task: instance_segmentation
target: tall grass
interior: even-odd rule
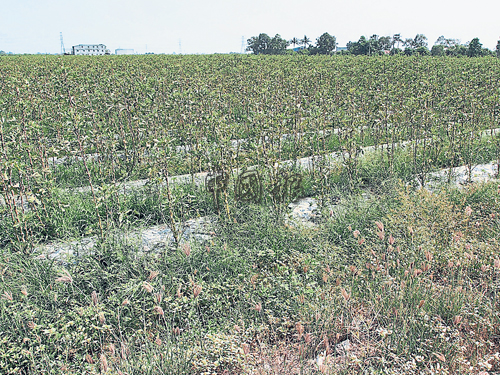
[[[475,373],[499,370],[498,345],[499,193],[496,183],[431,192],[413,187],[425,184],[433,170],[466,164],[470,175],[475,164],[498,159],[498,61],[493,59],[457,60],[441,59],[273,57],[263,59],[245,56],[150,57],[115,58],[5,58],[0,69],[0,190],[0,277],[0,368],[2,373],[200,373]],[[39,243],[94,237],[94,248],[62,261],[41,257]],[[130,233],[159,223],[171,228],[175,239],[160,251],[146,252]],[[320,212],[314,225],[303,226],[286,219],[288,202],[307,195],[317,198]],[[215,218],[211,238],[204,243],[185,240],[181,234],[184,221],[207,216]],[[256,196],[247,199],[239,175],[259,172],[250,189]],[[296,167],[301,158],[314,155],[307,170]],[[188,173],[182,184],[174,175]]]

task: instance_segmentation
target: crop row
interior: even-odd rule
[[[356,186],[363,147],[373,146],[378,159],[392,171],[397,157],[397,144],[408,141],[406,160],[408,169],[424,183],[431,168],[474,164],[481,153],[498,160],[500,153],[500,138],[492,132],[500,124],[500,64],[498,59],[486,58],[471,60],[416,58],[375,58],[284,56],[150,56],[87,58],[41,56],[3,58],[0,70],[0,189],[4,199],[18,195],[30,197],[31,210],[15,205],[2,206],[1,228],[11,228],[19,240],[27,240],[33,232],[45,233],[46,223],[64,211],[67,204],[58,202],[58,188],[90,187],[90,196],[100,228],[106,227],[108,207],[118,204],[117,215],[128,210],[114,192],[117,183],[141,179],[164,180],[171,175],[234,170],[251,166],[270,171],[269,179],[278,174],[273,169],[277,162],[340,152],[343,172],[352,188]],[[331,167],[318,164],[319,174],[328,177]],[[170,208],[174,199],[167,191],[164,205]],[[482,135],[490,129],[493,136],[486,141]],[[58,237],[51,228],[49,237]]]

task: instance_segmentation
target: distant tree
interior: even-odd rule
[[[479,41],[479,38],[474,38],[469,44],[467,48],[467,56],[472,57],[477,57],[482,56],[482,45]]]
[[[413,44],[413,39],[411,38],[406,38],[403,42],[403,46],[406,47],[407,47],[411,48]]]
[[[405,39],[404,44],[405,47],[409,47],[415,49],[419,47],[427,47],[427,38],[425,35],[421,34],[417,34],[414,39],[410,38]]]
[[[448,41],[442,34],[435,42],[433,48],[435,46],[439,47],[438,46],[442,47],[443,53],[445,49],[449,48]],[[435,50],[437,51],[438,50],[437,47]],[[440,51],[442,49],[440,48],[439,48]],[[431,51],[432,53],[432,48]]]
[[[403,38],[402,40],[401,35],[399,32],[398,34],[394,34],[392,39],[393,47],[397,42],[397,47],[399,50],[400,43],[404,43]]]
[[[440,45],[444,46],[445,44],[446,39],[443,35],[439,37],[438,37],[437,41],[436,39],[435,45]]]
[[[403,54],[403,50],[399,48],[392,48],[390,52],[390,54],[391,56]]]
[[[422,56],[426,56],[430,54],[430,52],[426,46],[420,46],[415,49],[415,54],[421,55]]]
[[[289,44],[287,40],[283,39],[279,34],[277,34],[272,38],[271,43],[271,49],[270,54],[284,54]]]
[[[495,57],[496,55],[495,51],[493,51],[487,48],[482,48],[482,56],[490,56]]]
[[[257,37],[253,36],[247,40],[247,46],[246,50],[251,51],[255,54],[266,54],[266,51],[268,51],[270,47],[271,41],[272,40],[267,34],[263,33],[262,33]]]
[[[415,49],[411,47],[406,47],[404,51],[404,54],[407,56],[411,56],[415,53]]]
[[[357,42],[355,42],[349,41],[346,45],[346,49],[349,55],[350,54],[354,54],[356,48]]]
[[[369,45],[369,54],[372,55],[383,54],[384,52],[382,51],[389,51],[393,48],[394,43],[391,37],[389,36],[385,36],[379,37],[379,36],[375,34],[373,35],[372,35],[368,41]]]
[[[2,50],[0,50],[0,55],[6,55],[6,52]]]
[[[300,42],[298,38],[295,37],[293,38],[288,42],[293,45],[294,48],[296,48],[294,47],[300,43]]]
[[[458,57],[466,56],[467,54],[467,46],[459,44],[444,50],[447,56]]]
[[[382,50],[378,35],[374,34],[375,35],[372,35],[368,41],[368,55],[376,55],[380,54]]]
[[[385,51],[390,51],[393,47],[395,43],[393,39],[389,36],[382,36],[384,37],[380,37],[378,41],[379,41],[381,49]]]
[[[445,38],[444,36],[441,36],[436,40],[435,45],[442,45],[444,48],[446,50],[450,48],[452,48],[458,45],[460,45],[460,40],[458,39]]]
[[[347,45],[347,49],[350,54],[357,55],[377,55],[384,54],[384,51],[390,51],[391,56],[392,55],[404,54],[410,56],[414,54],[423,55],[429,55],[431,53],[427,47],[427,37],[422,34],[417,34],[414,39],[408,38],[403,41],[400,34],[395,34],[392,38],[388,36],[379,37],[378,35],[374,34],[367,40],[365,36],[361,36],[357,42],[350,41]],[[394,48],[395,43],[399,46],[400,42],[406,47],[404,51],[399,48]]]
[[[316,45],[317,53],[320,54],[330,54],[334,52],[337,44],[335,36],[330,35],[330,34],[326,32],[320,36],[316,41]]]
[[[413,42],[413,48],[426,47],[427,47],[428,43],[427,42],[427,37],[423,34],[417,34]]]
[[[348,50],[350,54],[357,55],[368,55],[370,52],[370,48],[369,43],[365,36],[361,36],[359,40],[356,42],[348,42],[347,45],[347,50]]]
[[[261,33],[258,37],[252,37],[247,40],[247,46],[246,50],[251,51],[255,54],[284,54],[289,43],[278,34],[277,34],[272,38],[265,33]]]
[[[350,42],[347,44],[347,48],[350,53],[354,55],[377,55],[382,54],[387,42],[386,36],[380,39],[378,35],[374,34],[367,40],[365,36],[361,36],[357,42]]]
[[[499,59],[500,57],[500,40],[498,40],[496,47],[496,55]]]
[[[431,55],[434,57],[438,57],[445,56],[445,50],[443,45],[441,44],[436,44],[432,47],[431,51]]]
[[[304,34],[304,38],[299,41],[301,45],[303,45],[306,49],[308,46],[311,42],[311,40],[305,35]]]

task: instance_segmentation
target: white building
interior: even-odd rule
[[[80,45],[72,46],[72,54],[75,55],[104,55],[109,54],[109,51],[104,44],[96,44],[90,45],[78,44]]]
[[[116,55],[133,55],[134,53],[134,49],[116,49],[115,52]]]

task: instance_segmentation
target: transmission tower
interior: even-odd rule
[[[244,36],[242,36],[241,45],[241,52],[243,55],[244,51]]]
[[[63,37],[62,32],[60,32],[60,36],[61,50],[61,54],[63,55],[65,54],[65,50],[63,41]]]
[[[182,54],[181,39],[179,39],[179,54]]]

